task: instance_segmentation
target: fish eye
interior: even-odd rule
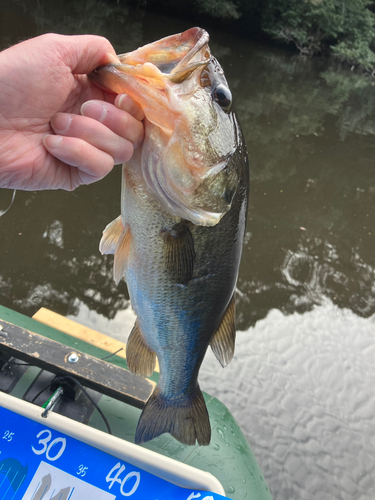
[[[216,102],[223,108],[228,108],[231,104],[232,100],[232,96],[231,92],[228,87],[222,84],[219,84],[215,89],[213,93],[213,96]]]

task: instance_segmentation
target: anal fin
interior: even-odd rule
[[[127,364],[130,371],[135,374],[144,377],[150,377],[154,371],[156,363],[156,354],[149,348],[144,339],[139,326],[138,320],[136,320],[135,324],[130,334],[127,342],[126,351]]]
[[[196,440],[200,446],[209,445],[211,437],[211,430],[207,408],[200,388],[198,385],[193,395],[170,399],[163,396],[157,386],[143,410],[139,420],[135,435],[135,443],[138,444],[148,441],[164,433],[168,432],[176,439],[182,443],[188,445],[196,445]]]
[[[210,344],[213,352],[220,363],[224,367],[228,365],[234,356],[236,332],[235,323],[235,308],[234,295],[232,298],[225,312],[220,325],[211,339]]]
[[[191,279],[193,275],[195,256],[194,241],[188,226],[183,219],[181,222],[177,224],[170,230],[164,230],[162,233],[165,243],[164,248],[166,259],[166,267],[173,280],[177,283],[185,284]]]

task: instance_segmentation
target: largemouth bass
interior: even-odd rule
[[[99,68],[90,75],[91,80],[101,87],[116,93],[127,93],[141,105],[145,114],[145,136],[142,146],[136,150],[131,160],[123,166],[121,215],[105,228],[100,245],[101,253],[114,253],[114,279],[118,282],[124,275],[137,319],[127,343],[127,358],[129,370],[139,375],[148,376],[153,372],[157,355],[160,367],[160,377],[157,387],[142,411],[135,435],[135,443],[143,443],[167,431],[183,444],[209,445],[211,432],[207,409],[198,382],[198,373],[209,344],[223,367],[233,358],[235,339],[235,317],[234,294],[241,254],[246,221],[248,190],[248,159],[242,133],[232,106],[232,97],[221,66],[210,52],[207,32],[199,28],[193,28],[183,33],[171,36],[119,56],[121,64],[111,64]]]

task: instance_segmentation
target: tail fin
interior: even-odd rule
[[[138,444],[148,441],[164,433],[168,432],[176,439],[182,443],[188,445],[195,445],[197,439],[199,445],[209,445],[211,436],[211,429],[207,410],[202,393],[198,385],[195,393],[191,396],[177,400],[166,399],[160,392],[157,386],[143,410],[138,423],[135,436],[135,443]]]

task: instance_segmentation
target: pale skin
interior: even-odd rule
[[[114,165],[128,161],[143,139],[143,110],[128,96],[110,94],[94,86],[85,75],[100,65],[119,61],[111,44],[104,38],[90,35],[72,36],[49,34],[26,41],[0,52],[0,188],[28,190],[57,189],[73,190],[83,184],[89,184],[101,179],[111,171]]]

